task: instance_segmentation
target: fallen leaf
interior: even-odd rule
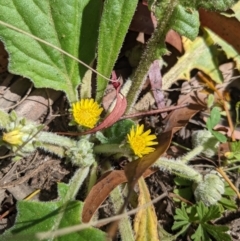
[[[168,148],[170,144],[172,139],[172,135],[177,131],[184,127],[193,116],[205,107],[205,102],[206,94],[200,93],[194,91],[187,95],[179,101],[178,105],[188,103],[189,105],[180,109],[176,109],[169,114],[166,120],[166,125],[163,133],[158,136],[158,144],[155,151],[151,153],[129,163],[125,166],[124,170],[128,179],[129,184],[132,189],[136,183],[143,173],[154,164],[156,160],[164,154]]]
[[[119,84],[119,85],[115,87],[116,91],[116,103],[113,110],[112,111],[99,125],[92,129],[88,131],[81,133],[78,134],[80,135],[84,135],[94,133],[103,129],[105,129],[111,126],[121,118],[125,111],[127,106],[127,101],[125,96],[124,96],[120,93],[120,89],[121,85],[119,83],[115,82],[112,83],[115,84]]]
[[[138,206],[140,208],[135,217],[134,223],[135,239],[137,241],[150,241],[148,240],[155,241],[160,241],[158,235],[158,227],[157,229],[158,222],[154,207],[155,206],[151,205],[146,208],[141,208],[141,206],[149,202],[151,202],[150,194],[147,186],[143,178],[140,178],[138,182],[139,189]]]
[[[82,221],[85,222],[89,222],[96,211],[99,207],[109,195],[112,190],[119,185],[128,181],[123,170],[115,170],[105,174],[93,187],[85,200],[82,215]],[[148,169],[142,176],[146,177],[150,175],[156,171]]]
[[[164,95],[162,90],[162,79],[159,60],[155,60],[151,65],[149,69],[148,74],[150,82],[153,95],[158,108],[159,109],[164,108],[165,106]],[[162,118],[166,117],[167,113],[161,113]]]
[[[153,152],[129,163],[125,166],[124,170],[126,175],[128,179],[129,184],[132,189],[138,180],[149,167],[151,167],[158,158],[163,155],[163,154],[167,149],[169,146],[171,140],[170,138],[163,141],[162,143],[160,139],[158,139],[158,143],[160,143],[156,146],[156,150]]]
[[[178,105],[182,105],[183,104],[188,103],[188,106],[180,109],[177,109],[171,112],[165,120],[166,126],[165,124],[164,132],[172,131],[173,134],[185,126],[192,117],[198,112],[206,107],[205,101],[207,97],[207,95],[203,93],[196,91],[194,91],[186,95],[179,100]]]
[[[201,25],[210,29],[216,34],[234,47],[239,54],[240,52],[240,44],[239,46],[240,33],[239,28],[240,30],[240,23],[237,19],[233,18],[228,18],[218,13],[213,12],[209,12],[202,9],[200,9],[199,12]]]

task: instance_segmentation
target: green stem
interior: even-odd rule
[[[193,181],[196,183],[200,183],[202,180],[202,175],[198,172],[189,166],[184,163],[181,159],[177,160],[173,160],[162,157],[155,162],[153,166],[165,171],[168,171],[175,174],[179,176]]]
[[[183,163],[187,163],[188,162],[198,155],[204,150],[204,146],[202,145],[200,145],[196,147],[192,150],[188,152],[185,156],[181,157],[181,160]]]
[[[96,153],[113,154],[119,153],[130,154],[130,150],[128,148],[124,147],[120,147],[119,144],[100,144],[102,145],[98,145],[94,146],[94,153]]]
[[[97,178],[98,167],[98,163],[96,161],[92,164],[91,169],[89,173],[89,177],[87,187],[87,194],[91,191],[92,187],[96,184]]]
[[[47,132],[40,132],[38,135],[38,141],[45,143],[51,144],[59,146],[66,148],[70,148],[71,147],[76,146],[76,141],[67,137],[61,136],[53,133]]]
[[[158,25],[147,44],[146,49],[142,56],[141,60],[133,78],[134,83],[131,87],[127,97],[128,108],[126,113],[130,113],[139,95],[143,85],[145,82],[148,71],[150,66],[154,60],[159,59],[162,55],[166,53],[165,42],[165,38],[167,33],[170,29],[172,15],[176,5],[179,1],[173,0],[165,5],[164,14],[162,14],[163,18],[158,20]]]
[[[77,170],[76,170],[74,175],[70,181],[69,186],[69,187],[66,197],[65,195],[65,200],[69,201],[71,200],[75,200],[75,198],[82,184],[86,178],[89,172],[89,167],[84,167],[86,168],[80,168]]]

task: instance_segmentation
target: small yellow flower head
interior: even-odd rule
[[[2,136],[3,141],[4,141],[12,145],[22,145],[23,143],[22,139],[23,135],[24,134],[17,129],[14,130],[6,133],[3,133],[3,138]]]
[[[137,125],[136,130],[133,126],[128,136],[128,141],[131,147],[135,154],[136,155],[141,158],[142,156],[152,152],[156,149],[151,147],[150,146],[158,144],[159,143],[152,140],[155,140],[157,138],[156,135],[150,135],[151,130],[144,132],[144,126],[142,125]]]
[[[100,108],[100,107],[97,102],[96,102],[92,99],[83,99],[75,103],[73,103],[72,110],[74,121],[78,124],[85,127],[92,128],[94,127],[99,119],[100,115],[103,110],[103,108]]]

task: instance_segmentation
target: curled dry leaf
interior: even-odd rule
[[[233,18],[228,18],[218,13],[213,12],[209,12],[202,9],[199,10],[201,24],[202,26],[207,27],[213,31],[213,32],[226,41],[235,48],[238,53],[240,53],[240,44],[239,46],[240,33],[239,28],[240,30],[240,23],[237,19]]]
[[[119,185],[128,181],[123,170],[115,170],[105,174],[93,187],[85,200],[82,215],[82,221],[85,222],[89,222],[94,214],[95,212],[104,201],[109,195],[112,190]],[[144,177],[148,177],[150,175],[154,172],[156,171],[153,170],[146,170],[146,171],[143,175]]]
[[[127,105],[127,101],[125,96],[124,96],[120,93],[120,89],[121,85],[117,82],[112,83],[114,84],[118,84],[118,86],[114,86],[116,89],[116,103],[113,110],[112,111],[99,125],[92,129],[88,131],[79,134],[81,134],[82,135],[94,133],[101,130],[109,127],[119,120],[124,113],[126,109]]]
[[[186,96],[177,104],[183,104],[187,103],[190,104],[186,107],[172,111],[168,116],[166,120],[166,126],[163,133],[158,136],[158,143],[159,143],[154,152],[144,156],[130,163],[125,166],[125,172],[130,186],[133,187],[145,171],[150,168],[159,157],[163,155],[168,148],[170,144],[172,139],[172,135],[177,131],[184,127],[193,116],[205,107],[205,102],[206,94],[196,92],[192,92]]]

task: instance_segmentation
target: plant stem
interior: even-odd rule
[[[131,87],[127,97],[128,108],[126,112],[127,114],[130,113],[138,97],[144,83],[150,66],[154,60],[159,59],[162,55],[166,53],[165,43],[165,39],[166,35],[170,28],[171,22],[171,18],[176,5],[177,5],[178,1],[172,0],[166,6],[164,10],[163,18],[158,21],[158,25],[149,41],[148,41],[145,52],[143,54],[141,60],[133,78],[134,83]]]
[[[121,153],[126,154],[130,154],[130,150],[128,148],[120,147],[119,144],[102,144],[94,146],[94,153],[96,153],[113,154]]]
[[[67,137],[61,136],[53,133],[47,132],[40,132],[38,135],[38,141],[45,143],[57,145],[65,148],[69,148],[75,146],[76,146],[76,141]]]
[[[173,160],[162,157],[161,157],[154,163],[153,167],[157,167],[162,170],[171,172],[181,177],[186,178],[195,182],[196,183],[200,183],[202,180],[202,175],[198,172],[189,166],[184,163],[181,159],[177,160]]]
[[[89,177],[87,185],[87,194],[91,191],[92,187],[96,184],[97,178],[98,164],[96,161],[92,164],[91,169],[89,173]]]
[[[89,172],[89,167],[84,167],[86,168],[80,168],[76,170],[74,175],[70,181],[69,186],[69,188],[67,194],[65,198],[65,200],[69,201],[71,200],[75,200],[75,197],[80,188],[82,184],[86,178]]]

